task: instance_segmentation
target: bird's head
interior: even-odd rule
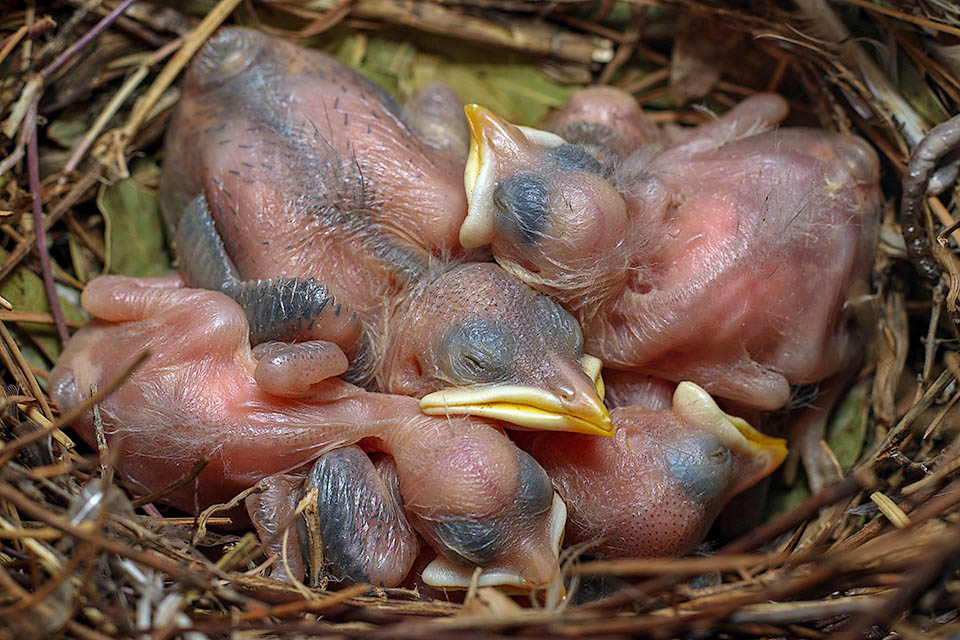
[[[483,107],[469,104],[465,109],[471,133],[471,142],[464,180],[468,203],[468,213],[460,229],[460,242],[465,247],[477,247],[489,244],[501,265],[525,282],[578,307],[577,294],[582,291],[597,292],[608,277],[620,277],[625,272],[629,249],[626,239],[629,221],[627,202],[610,181],[599,161],[582,146],[569,144],[555,134],[531,128],[514,126]]]
[[[609,413],[603,403],[603,386],[600,360],[583,352],[583,335],[575,319],[552,299],[534,291],[492,263],[466,263],[447,268],[421,282],[394,314],[381,375],[381,388],[388,392],[420,397],[421,409],[429,415],[472,415],[496,419],[518,428],[612,435]]]

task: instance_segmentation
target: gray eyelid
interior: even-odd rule
[[[489,563],[497,554],[500,548],[502,540],[498,527],[491,521],[486,519],[453,519],[439,522],[434,525],[434,531],[438,539],[450,553],[463,563],[483,566]]]
[[[549,218],[548,191],[546,183],[538,176],[531,172],[518,172],[498,184],[494,192],[495,216],[498,225],[513,232],[522,244],[534,244],[542,238]]]
[[[440,340],[441,364],[447,374],[464,381],[483,383],[500,381],[509,377],[516,348],[515,338],[510,330],[495,322],[484,320],[472,320],[461,324],[451,329]]]

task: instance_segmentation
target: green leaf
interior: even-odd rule
[[[73,119],[61,119],[55,120],[48,125],[45,131],[47,137],[65,149],[72,149],[77,142],[86,134],[89,128],[85,116]]]
[[[856,386],[847,394],[836,408],[827,429],[826,440],[844,471],[849,470],[858,459],[863,447],[867,432],[867,418],[866,387],[861,384]]]
[[[510,121],[517,121],[521,115],[513,106],[508,98],[470,65],[450,64],[435,56],[421,55],[413,69],[409,84],[411,92],[432,82],[441,82],[450,86],[464,103],[477,103],[485,106]]]
[[[924,76],[906,55],[904,54],[899,57],[899,83],[901,92],[907,101],[928,124],[934,124],[942,122],[950,118],[950,114],[944,107],[930,86],[926,81]]]
[[[171,267],[170,259],[165,247],[163,227],[155,189],[145,186],[146,183],[155,184],[159,169],[156,164],[144,161],[135,166],[131,177],[109,186],[101,187],[97,200],[97,205],[105,220],[108,261],[104,272],[141,277],[158,276],[168,271]]]
[[[0,284],[0,295],[9,301],[16,311],[32,311],[50,313],[50,306],[42,279],[25,266],[19,266],[6,278]],[[60,354],[61,345],[54,326],[49,324],[20,323],[22,331],[29,334],[39,347],[35,348],[20,334],[21,349],[29,361],[38,366],[46,367],[42,353],[46,354],[52,361]],[[86,322],[86,316],[77,306],[60,295],[60,303],[65,319],[80,322]],[[0,252],[4,259],[7,254]]]
[[[789,512],[801,504],[810,494],[807,481],[801,470],[793,485],[788,487],[776,481],[771,487],[770,495],[766,507],[766,515],[764,520],[768,520],[778,515]]]
[[[488,57],[480,55],[477,49],[454,39],[431,38],[428,49],[438,51],[439,55],[421,52],[416,39],[410,41],[356,34],[343,36],[332,49],[337,58],[372,80],[394,97],[400,99],[415,92],[431,82],[442,82],[450,86],[464,103],[480,103],[513,123],[524,125],[538,125],[551,108],[561,107],[580,86],[559,84],[532,65],[512,62],[514,56],[506,55],[504,63],[492,64],[478,61]]]
[[[499,90],[511,103],[513,107],[521,115],[515,120],[516,124],[531,126],[537,125],[547,114],[551,108],[559,108],[565,105],[569,99],[581,87],[558,84],[546,77],[543,73],[531,66],[525,65],[481,65],[479,70],[492,86]]]

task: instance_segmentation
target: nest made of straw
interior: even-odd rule
[[[306,0],[138,2],[64,0],[5,9],[0,20],[0,240],[5,258],[0,268],[3,443],[0,453],[0,638],[186,637],[311,635],[413,637],[524,635],[622,635],[681,636],[697,632],[734,637],[944,637],[960,631],[957,571],[960,548],[960,448],[954,406],[960,394],[957,328],[960,285],[954,188],[926,201],[907,233],[918,250],[907,253],[897,209],[909,156],[928,131],[960,107],[960,8],[938,0],[846,0],[829,5],[819,0],[718,2],[691,0],[580,1],[496,0]],[[153,275],[170,267],[157,215],[156,188],[159,141],[178,97],[177,78],[190,57],[220,23],[243,23],[331,51],[397,94],[438,78],[452,84],[465,100],[483,101],[517,123],[533,124],[585,83],[611,83],[634,93],[657,121],[694,124],[723,109],[756,91],[782,91],[791,101],[796,121],[863,135],[882,153],[887,204],[875,271],[875,335],[871,356],[831,423],[827,443],[847,479],[810,497],[802,482],[772,489],[767,522],[708,556],[679,559],[567,563],[567,574],[607,594],[581,605],[552,593],[526,607],[494,590],[472,590],[459,602],[421,600],[415,592],[352,587],[331,593],[261,578],[257,564],[263,560],[255,537],[211,534],[216,515],[199,520],[133,512],[158,496],[131,501],[114,482],[110,453],[78,446],[45,394],[45,379],[70,329],[83,323],[77,293],[100,272]]]

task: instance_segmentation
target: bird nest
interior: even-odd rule
[[[217,637],[312,635],[408,637],[478,635],[711,635],[747,637],[945,637],[959,630],[960,466],[958,325],[960,284],[955,188],[925,201],[906,249],[898,211],[908,159],[927,131],[960,109],[960,10],[938,0],[746,2],[526,0],[291,0],[97,1],[59,0],[6,11],[0,21],[0,240],[5,258],[0,268],[3,437],[0,464],[0,638]],[[483,102],[514,123],[535,124],[584,84],[613,84],[633,94],[659,124],[698,124],[754,93],[773,90],[789,98],[793,122],[862,135],[882,156],[886,204],[873,279],[875,292],[865,304],[873,345],[858,377],[831,419],[824,445],[846,478],[811,495],[802,478],[789,485],[775,477],[760,523],[738,538],[711,538],[700,554],[680,559],[569,560],[564,564],[567,598],[558,587],[530,598],[512,598],[489,588],[427,599],[415,590],[355,586],[323,591],[263,577],[266,562],[255,535],[221,530],[225,518],[216,509],[196,518],[158,510],[153,503],[176,486],[131,500],[115,477],[110,448],[91,449],[78,440],[46,394],[46,380],[69,331],[85,322],[78,294],[100,272],[153,276],[171,268],[158,214],[156,191],[160,140],[179,96],[178,78],[191,56],[222,23],[246,24],[332,53],[399,96],[435,79],[450,83],[466,101]],[[190,482],[202,463],[176,485]]]

